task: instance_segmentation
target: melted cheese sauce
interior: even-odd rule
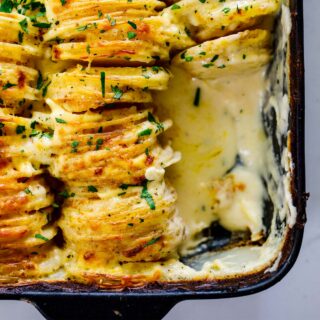
[[[219,220],[224,227],[233,231],[250,229],[254,233],[258,233],[262,228],[262,211],[263,189],[260,180],[260,174],[264,167],[264,157],[260,156],[266,152],[266,138],[263,130],[261,118],[261,106],[265,89],[264,70],[243,76],[237,76],[208,81],[191,78],[189,74],[178,68],[172,68],[173,77],[168,90],[157,94],[156,101],[158,114],[163,118],[170,117],[175,125],[166,133],[166,138],[171,141],[174,149],[180,151],[182,155],[181,161],[168,170],[170,180],[178,192],[179,197],[178,204],[179,210],[187,226],[187,237],[190,241],[193,236],[208,226],[215,220]],[[225,210],[215,210],[210,192],[210,187],[215,180],[222,177],[236,165],[237,157],[243,165],[237,166],[235,173],[245,186],[245,189],[230,208]],[[194,106],[196,92],[200,90],[199,106]]]

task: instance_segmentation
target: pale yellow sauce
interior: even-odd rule
[[[213,181],[224,176],[226,172],[234,166],[237,154],[239,154],[244,165],[244,169],[253,173],[246,176],[256,181],[246,181],[247,185],[259,183],[259,175],[264,165],[264,159],[261,155],[266,152],[266,138],[263,131],[261,117],[261,106],[265,85],[264,70],[243,76],[221,78],[217,80],[205,81],[194,79],[181,69],[172,68],[173,78],[169,85],[169,89],[156,95],[157,111],[161,118],[172,118],[174,125],[166,134],[166,138],[171,141],[174,149],[180,151],[182,155],[182,160],[168,170],[168,176],[178,193],[178,207],[187,227],[187,235],[189,239],[196,233],[209,226],[211,222],[220,218],[218,213],[212,208],[212,198],[209,191]],[[253,228],[256,233],[262,228],[262,189],[258,186],[249,199],[251,210],[254,210]],[[225,222],[223,226],[231,230],[244,230],[249,223],[250,217],[243,216],[241,206],[232,207],[231,215]],[[198,106],[194,105],[195,91],[200,87],[200,101]],[[248,192],[243,192],[244,199],[250,190],[246,188]]]

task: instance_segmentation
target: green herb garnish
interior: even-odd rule
[[[10,0],[3,0],[0,5],[0,12],[11,13],[13,9],[14,5],[14,2]]]
[[[131,31],[127,32],[127,35],[128,39],[134,39],[137,35],[135,32]]]
[[[72,141],[71,145],[72,149],[71,151],[72,153],[76,153],[78,151],[77,148],[79,146],[79,142],[77,141]]]
[[[42,28],[50,28],[51,24],[52,23],[45,23],[38,22],[31,24],[35,27]]]
[[[152,113],[148,112],[148,121],[155,124],[157,126],[157,130],[156,132],[164,130],[164,127],[162,123],[157,121],[156,120]]]
[[[2,87],[2,91],[6,90],[12,87],[17,86],[17,84],[13,84],[9,82],[8,82]]]
[[[159,241],[161,237],[156,237],[158,238],[154,238],[148,241],[144,246],[145,247],[152,245]]]
[[[18,125],[16,128],[16,133],[19,134],[23,134],[21,133],[25,132],[26,129],[25,126],[21,125]]]
[[[101,87],[102,97],[105,97],[105,72],[103,71],[101,72],[100,73],[100,77]]]
[[[95,186],[91,185],[88,186],[88,191],[91,192],[98,192],[98,190]]]
[[[32,193],[30,189],[29,188],[25,188],[24,191],[26,194],[31,194],[32,196]]]
[[[35,238],[40,239],[44,241],[49,241],[49,239],[44,236],[40,234],[35,234]]]
[[[138,133],[138,137],[147,136],[151,134],[152,133],[152,129],[148,128],[144,130],[143,130]]]
[[[55,119],[57,123],[66,124],[67,122],[63,119],[59,118],[55,118]]]
[[[198,87],[196,90],[196,91],[193,104],[194,106],[198,107],[200,103],[200,95],[201,91],[199,90],[202,90]]]
[[[128,23],[133,29],[137,29],[137,25],[133,22],[132,21],[128,21]]]
[[[171,10],[176,10],[181,8],[178,4],[174,4],[171,6]]]
[[[28,34],[29,33],[28,28],[28,23],[27,18],[24,19],[19,22],[19,24],[20,26],[23,31]]]
[[[155,210],[156,206],[155,207],[155,203],[152,196],[149,192],[147,188],[147,184],[145,184],[142,189],[140,196],[142,199],[146,200],[146,201],[149,206],[151,210]]]
[[[111,89],[114,94],[113,99],[119,100],[122,96],[123,95],[123,91],[117,86],[112,86],[111,84]]]

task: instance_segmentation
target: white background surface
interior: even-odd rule
[[[276,286],[262,293],[247,297],[219,300],[188,301],[178,304],[163,320],[234,320],[270,320],[286,319],[295,320],[320,320],[320,314],[320,198],[320,82],[320,0],[304,0],[305,10],[305,50],[306,72],[306,147],[307,189],[311,194],[307,209],[308,221],[301,253],[297,262],[289,274]],[[45,319],[32,306],[23,302],[11,301],[0,301],[0,320],[41,320]]]

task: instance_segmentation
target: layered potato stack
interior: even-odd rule
[[[35,279],[50,274],[60,266],[56,262],[57,251],[52,245],[52,239],[57,231],[52,219],[54,197],[43,177],[43,170],[38,156],[47,140],[47,134],[45,130],[40,132],[39,124],[31,119],[23,116],[26,111],[31,109],[31,103],[39,99],[39,90],[36,89],[38,73],[34,68],[34,60],[41,56],[39,30],[26,15],[20,14],[31,9],[30,3],[25,3],[25,7],[12,5],[9,1],[1,3],[0,22],[0,283],[17,282],[23,279]],[[36,14],[40,12],[42,6],[39,6],[32,11]]]
[[[279,0],[183,0],[169,5],[157,0],[54,0],[14,2],[10,0],[2,0],[0,6],[0,95],[2,107],[0,113],[0,273],[13,278],[43,276],[57,269],[60,263],[68,279],[113,288],[138,285],[159,279],[158,273],[121,275],[121,265],[126,265],[160,261],[178,257],[177,249],[184,236],[184,226],[176,207],[177,194],[165,177],[165,168],[180,160],[180,154],[159,143],[158,136],[172,125],[171,120],[160,121],[154,113],[151,92],[166,89],[171,75],[167,68],[170,60],[175,55],[173,62],[199,78],[214,78],[229,72],[225,67],[228,63],[234,73],[266,64],[270,58],[271,38],[268,31],[258,29],[249,31],[245,29],[259,24],[263,17],[278,11]],[[52,248],[52,240],[57,231],[52,218],[53,207],[59,208],[58,226],[62,229],[64,257],[63,263],[58,257],[61,251]],[[53,196],[43,176],[44,172],[64,183]]]
[[[51,117],[54,124],[53,149],[53,160],[49,168],[51,174],[64,182],[66,188],[59,193],[65,199],[59,224],[63,232],[67,258],[65,269],[69,278],[86,282],[91,281],[107,286],[115,286],[123,281],[121,275],[116,282],[112,275],[112,266],[130,262],[148,262],[177,256],[176,249],[182,239],[184,227],[176,208],[176,193],[164,177],[166,167],[179,160],[179,154],[174,152],[170,146],[160,147],[157,137],[172,125],[170,120],[162,122],[152,113],[152,91],[166,89],[171,74],[164,68],[157,65],[144,65],[159,60],[168,60],[169,51],[156,34],[159,27],[156,10],[165,5],[158,1],[147,3],[118,1],[69,1],[61,7],[60,1],[46,1],[47,11],[53,26],[43,37],[52,47],[52,59],[56,61],[73,60],[67,69],[51,74],[46,100],[52,111]],[[184,31],[188,44],[193,43]],[[142,281],[132,277],[131,282]]]

